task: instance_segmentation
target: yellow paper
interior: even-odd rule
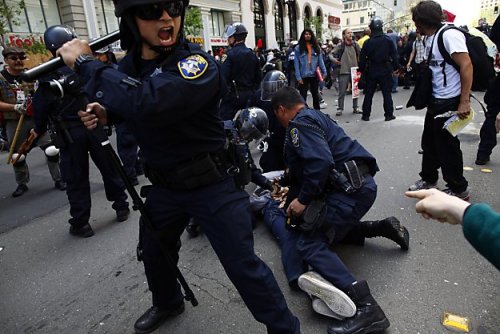
[[[444,312],[443,316],[443,320],[442,324],[447,328],[452,330],[464,332],[468,332],[470,331],[468,318],[463,317],[446,312]]]
[[[466,126],[473,120],[474,115],[475,111],[471,108],[469,115],[465,118],[464,119],[460,119],[456,114],[450,117],[445,123],[443,127],[444,128],[448,131],[454,136],[455,136]]]

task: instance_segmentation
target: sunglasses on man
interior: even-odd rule
[[[28,58],[24,55],[20,55],[18,56],[14,55],[12,56],[7,56],[6,58],[11,60],[13,61],[24,60]]]
[[[178,0],[176,1],[164,1],[156,3],[134,6],[132,11],[134,15],[140,19],[145,20],[157,20],[161,18],[164,11],[167,11],[168,15],[173,18],[177,17],[181,15],[184,8],[183,0]]]

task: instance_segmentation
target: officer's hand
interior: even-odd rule
[[[86,111],[79,111],[78,114],[81,120],[84,124],[87,129],[92,130],[97,127],[97,122],[103,125],[107,124],[107,114],[105,108],[98,103],[94,102],[87,105]]]
[[[306,207],[306,205],[302,204],[296,197],[290,204],[287,209],[287,215],[290,216],[301,216]]]
[[[464,119],[465,118],[469,115],[470,111],[470,100],[462,100],[464,101],[460,101],[460,103],[458,107],[457,114],[460,119]]]
[[[441,222],[447,222],[451,224],[458,224],[462,223],[463,215],[466,208],[471,204],[462,200],[455,196],[451,196],[436,189],[427,189],[429,190],[409,191],[405,193],[406,196],[419,199],[420,201],[416,203],[416,212],[421,213],[424,218],[437,220]]]
[[[79,56],[83,54],[92,54],[92,51],[89,46],[87,41],[78,39],[74,39],[64,44],[64,45],[56,51],[56,55],[62,57],[66,65],[72,69],[74,69],[75,60]]]

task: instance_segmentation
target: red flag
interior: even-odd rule
[[[446,19],[445,21],[448,22],[453,23],[455,19],[456,15],[446,10],[443,10],[444,15]]]
[[[261,38],[259,38],[257,42],[257,47],[261,49],[262,49],[263,45],[263,42]]]

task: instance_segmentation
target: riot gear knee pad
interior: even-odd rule
[[[59,160],[59,152],[60,150],[53,145],[49,146],[44,150],[44,152],[46,157],[48,161],[54,162],[58,162]]]

